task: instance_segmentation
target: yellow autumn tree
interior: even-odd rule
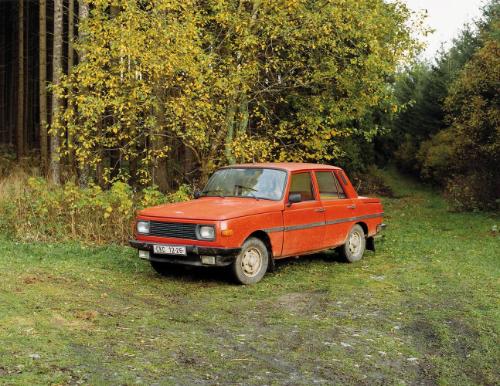
[[[418,45],[410,32],[412,15],[403,3],[378,0],[153,0],[145,2],[134,0],[91,0],[91,13],[80,28],[84,31],[77,47],[86,57],[63,82],[58,92],[66,101],[68,107],[57,120],[72,137],[71,145],[82,170],[86,168],[107,179],[130,178],[143,184],[153,181],[164,190],[171,188],[171,182],[186,172],[181,163],[189,161],[202,180],[218,165],[240,161],[285,160],[332,160],[342,152],[337,141],[365,129],[358,123],[374,109],[387,108],[393,103],[389,81],[400,63],[413,55]]]

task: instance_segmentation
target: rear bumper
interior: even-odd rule
[[[129,243],[133,248],[149,252],[149,261],[162,262],[176,264],[200,266],[227,266],[231,264],[239,253],[242,248],[222,248],[206,247],[191,245],[186,245],[187,256],[169,255],[159,255],[153,253],[153,246],[158,243],[147,242],[138,240],[130,240]],[[214,256],[213,263],[208,264],[202,263],[202,256]]]
[[[377,225],[376,232],[373,236],[367,238],[366,243],[366,249],[375,252],[376,250],[375,244],[375,240],[383,237],[382,232],[386,227],[386,224],[382,223],[382,224]]]
[[[378,225],[377,226],[375,238],[377,238],[381,237],[381,233],[387,226],[387,224],[383,223],[382,223]]]

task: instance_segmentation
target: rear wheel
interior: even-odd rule
[[[259,282],[263,277],[268,269],[269,261],[269,253],[265,244],[260,239],[252,237],[245,241],[240,252],[231,266],[234,277],[238,283],[247,285]]]
[[[351,263],[356,262],[362,259],[364,253],[366,248],[366,240],[365,236],[364,231],[360,225],[356,224],[351,229],[348,235],[347,240],[345,244],[338,249],[341,255],[347,262]]]

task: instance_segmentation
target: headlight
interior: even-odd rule
[[[136,227],[138,233],[141,234],[148,234],[150,230],[150,225],[149,221],[138,221]]]
[[[212,226],[200,226],[198,232],[199,238],[205,240],[214,240],[215,238],[215,228]]]

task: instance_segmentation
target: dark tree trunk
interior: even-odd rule
[[[161,192],[167,192],[171,190],[171,186],[169,181],[168,170],[168,159],[164,157],[160,157],[155,160],[153,175],[154,182],[159,188]],[[162,134],[156,136],[152,139],[153,143],[153,149],[158,150],[164,149],[167,143],[165,136]]]
[[[5,30],[6,22],[6,15],[2,8],[0,11],[0,121],[1,139],[2,143],[8,143],[8,135],[6,109],[7,95],[6,97],[7,89],[7,58]]]
[[[150,138],[151,146],[155,152],[163,152],[168,143],[165,130],[164,131],[166,116],[164,104],[164,95],[165,91],[158,86],[155,91],[157,102],[155,108],[158,119],[157,123],[158,127],[155,131],[154,135]],[[153,183],[157,185],[162,192],[167,192],[171,190],[171,186],[168,173],[168,158],[171,153],[171,148],[170,148],[166,157],[156,157],[154,161],[153,172]]]
[[[47,173],[48,161],[48,144],[47,121],[47,89],[46,91],[47,84],[46,80],[47,70],[47,65],[46,60],[47,56],[46,41],[46,0],[40,0],[39,5],[39,99],[40,143],[40,147],[41,165],[43,173]]]
[[[24,69],[24,0],[19,0],[18,5],[18,68],[17,112],[16,132],[17,142],[16,140],[17,148],[17,155],[18,159],[24,156],[24,83],[24,76],[25,78]]]
[[[11,57],[12,61],[11,62],[11,69],[10,74],[11,72],[10,87],[11,89],[10,102],[11,100],[9,112],[10,116],[9,121],[10,122],[9,127],[9,144],[12,148],[14,146],[16,138],[16,115],[17,111],[14,105],[14,101],[18,102],[17,101],[17,96],[16,71],[14,70],[15,66],[12,64],[15,59],[13,54]]]
[[[24,99],[23,108],[23,153],[27,155],[28,149],[28,140],[29,136],[28,131],[28,122],[30,109],[29,102],[29,98],[30,90],[28,86],[30,73],[29,72],[29,63],[30,59],[29,50],[29,34],[30,16],[29,12],[30,8],[30,4],[26,3],[24,6],[24,15],[23,19],[25,20],[24,27],[24,84],[23,95]]]

